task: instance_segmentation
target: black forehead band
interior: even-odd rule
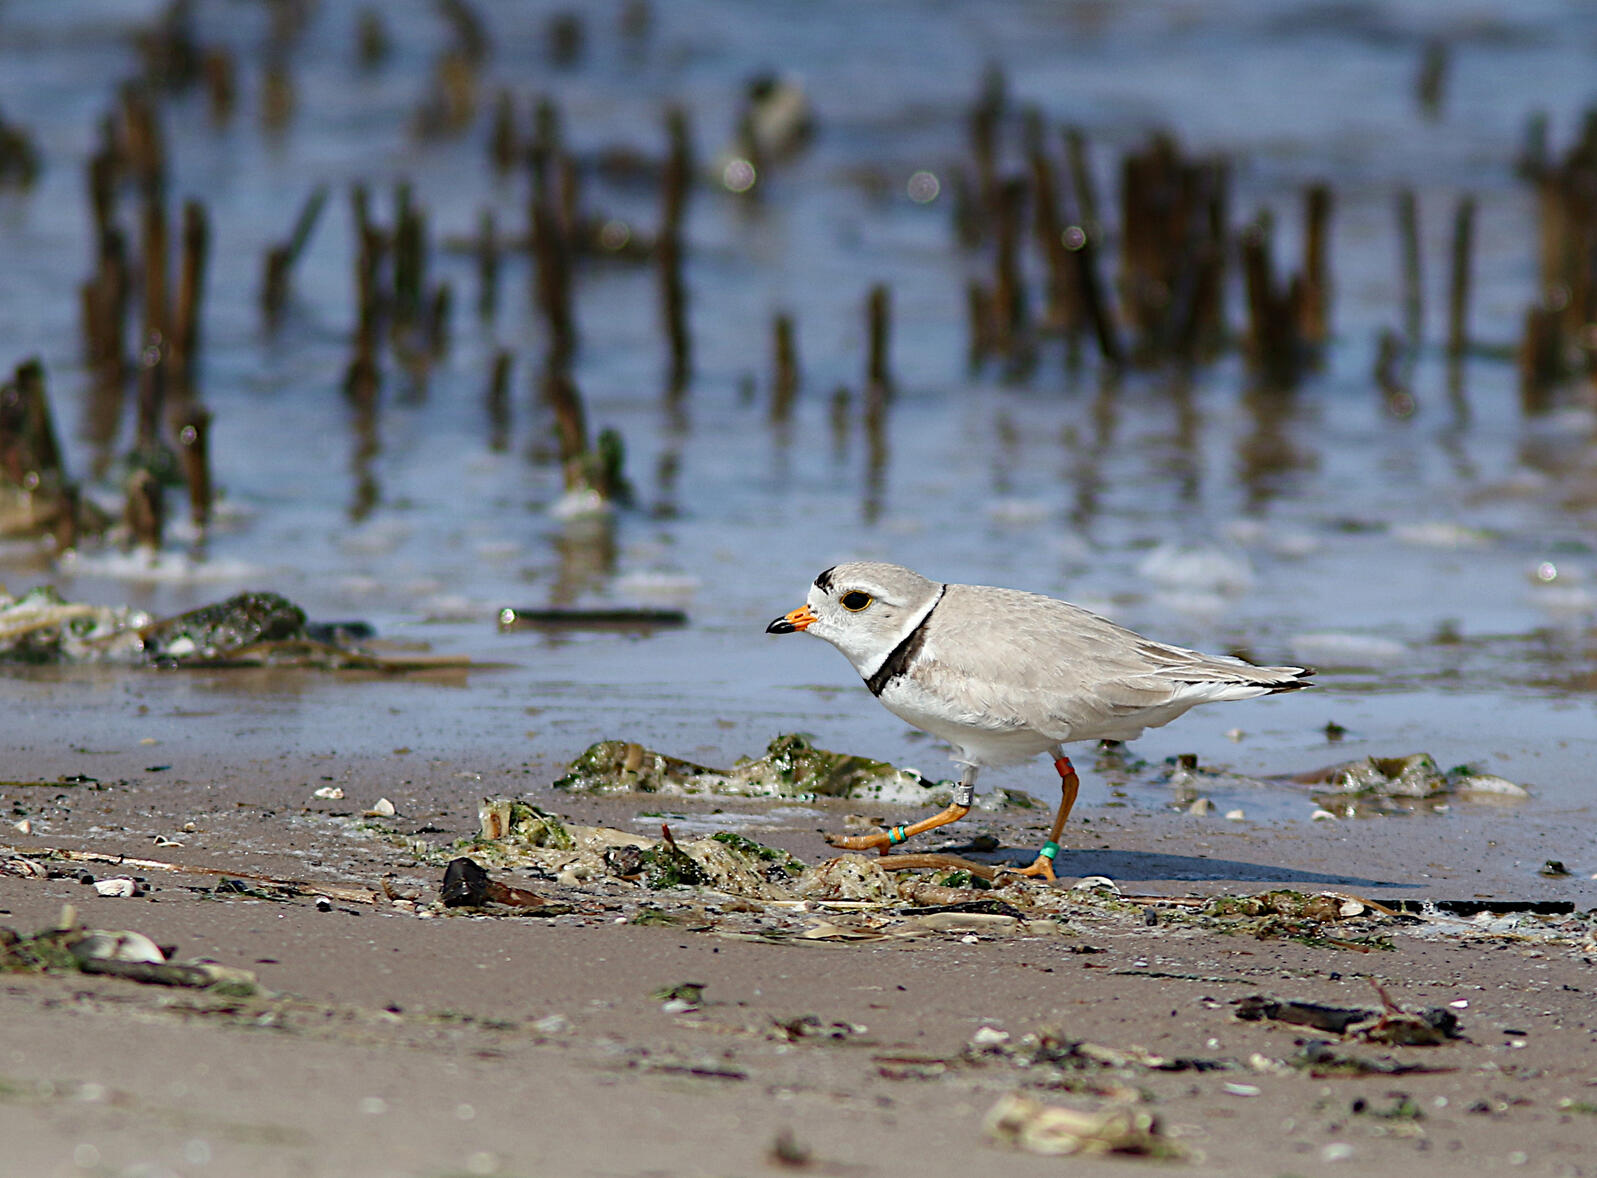
[[[814,585],[825,593],[830,593],[833,588],[833,582],[832,575],[835,570],[835,566],[824,571],[815,578]]]

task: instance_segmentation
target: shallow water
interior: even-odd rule
[[[485,756],[552,765],[609,736],[714,763],[757,752],[780,730],[941,773],[944,754],[881,712],[824,644],[765,637],[764,622],[798,603],[815,572],[845,557],[891,558],[943,579],[1008,584],[1068,597],[1169,641],[1321,666],[1320,691],[1194,714],[1138,744],[1149,760],[1188,751],[1251,775],[1299,771],[1369,751],[1475,762],[1534,788],[1533,806],[1587,816],[1597,683],[1597,420],[1587,408],[1523,417],[1512,362],[1473,356],[1452,399],[1440,350],[1452,206],[1465,190],[1480,199],[1472,324],[1479,344],[1511,348],[1536,287],[1533,200],[1512,169],[1526,115],[1545,108],[1561,149],[1587,100],[1597,12],[1554,4],[818,4],[798,21],[760,5],[658,3],[648,39],[628,44],[610,6],[592,10],[586,61],[564,71],[543,64],[544,5],[479,4],[494,37],[477,120],[460,139],[417,141],[407,131],[444,33],[431,5],[383,6],[395,55],[371,74],[354,66],[354,5],[325,3],[290,55],[299,108],[280,135],[260,129],[262,10],[198,3],[198,34],[239,54],[240,110],[219,129],[196,92],[164,105],[176,200],[197,194],[209,205],[214,239],[199,388],[211,411],[221,519],[199,556],[175,533],[157,560],[92,547],[60,565],[25,545],[0,548],[0,578],[14,590],[53,581],[70,597],[174,612],[249,587],[286,593],[319,619],[367,618],[391,637],[500,665],[450,677],[18,670],[0,678],[0,705],[13,747],[105,748],[155,738],[160,761],[200,748]],[[1253,397],[1235,354],[1192,375],[1068,373],[1052,348],[1024,385],[966,370],[965,281],[981,262],[955,247],[947,176],[965,154],[965,113],[988,61],[1005,65],[1015,101],[1086,129],[1107,208],[1117,155],[1157,127],[1234,159],[1233,222],[1275,209],[1279,260],[1296,257],[1302,186],[1323,178],[1335,188],[1333,343],[1323,369],[1288,398]],[[511,233],[525,224],[526,177],[495,178],[484,147],[492,93],[510,86],[524,125],[535,93],[557,97],[578,155],[617,145],[662,151],[661,103],[685,102],[707,175],[729,134],[741,81],[770,64],[803,76],[820,126],[811,149],[767,175],[756,203],[701,185],[686,227],[695,380],[678,410],[668,408],[653,270],[610,263],[579,272],[577,377],[594,425],[620,429],[639,504],[603,528],[550,515],[561,489],[531,377],[544,348],[522,259],[506,260],[498,316],[480,323],[471,259],[435,251],[429,272],[454,284],[453,348],[420,390],[387,364],[368,512],[342,380],[353,322],[349,184],[365,179],[386,224],[395,180],[411,180],[433,240],[470,236],[484,207]],[[74,475],[91,470],[75,293],[92,253],[82,167],[117,81],[134,70],[128,34],[159,5],[34,3],[0,9],[0,107],[41,141],[47,170],[32,192],[0,195],[6,364],[41,354]],[[1377,331],[1402,324],[1393,195],[1404,184],[1420,193],[1428,344],[1411,376],[1419,413],[1393,420],[1370,379]],[[548,603],[682,605],[692,626],[650,636],[498,634],[497,609]],[[873,472],[859,421],[866,289],[880,280],[893,288],[893,375],[885,464]],[[260,259],[318,182],[334,189],[275,335],[261,326]],[[789,427],[769,423],[770,315],[795,315],[804,383]],[[492,453],[482,399],[496,347],[516,352],[510,449]],[[1440,117],[1425,119],[1413,96],[1421,51],[1433,36],[1454,46]],[[652,227],[656,195],[588,180],[586,204]],[[1308,818],[1308,800],[1288,789],[1216,800],[1259,817]],[[1042,765],[992,772],[986,780],[1048,792]],[[944,178],[943,196],[922,206],[905,194],[918,169]],[[839,384],[855,390],[845,435],[834,437],[829,400]],[[1584,836],[1562,854],[1597,871],[1597,851]],[[1169,795],[1131,789],[1130,804],[1158,808]],[[1350,732],[1329,746],[1327,720]]]

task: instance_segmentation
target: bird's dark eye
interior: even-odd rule
[[[841,597],[840,602],[847,609],[853,612],[857,612],[865,609],[872,603],[873,599],[869,594],[857,590],[848,592]]]

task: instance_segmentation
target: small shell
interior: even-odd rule
[[[141,894],[139,887],[133,879],[126,877],[113,878],[98,880],[92,885],[99,895],[107,897],[134,897]]]

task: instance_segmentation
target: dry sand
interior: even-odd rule
[[[1095,911],[1004,936],[956,930],[858,943],[750,940],[713,927],[715,910],[678,895],[666,906],[709,915],[665,927],[622,923],[637,909],[599,888],[567,916],[416,914],[406,905],[219,897],[212,875],[136,870],[152,888],[144,898],[103,898],[76,879],[0,877],[0,924],[25,933],[50,925],[69,902],[91,927],[135,929],[191,955],[253,970],[273,996],[239,999],[89,975],[0,974],[0,1131],[7,1173],[35,1175],[731,1175],[779,1171],[779,1140],[814,1174],[1127,1173],[1146,1166],[1202,1175],[1594,1173],[1597,1115],[1591,963],[1578,920],[1561,937],[1389,935],[1392,949],[1329,948]],[[199,761],[151,774],[136,752],[97,760],[100,786],[4,786],[0,803],[33,816],[34,834],[7,833],[12,846],[87,848],[216,869],[409,892],[434,901],[441,872],[346,815],[388,795],[400,813],[375,825],[441,847],[475,830],[477,796],[552,779],[554,766],[433,763],[398,786],[390,763],[299,758],[235,766]],[[1386,900],[1396,896],[1572,898],[1588,909],[1590,881],[1545,881],[1525,867],[1561,818],[1528,819],[1512,809],[1424,819],[1267,827],[1085,804],[1059,886],[1088,871],[1117,876],[1127,891],[1170,895],[1263,892],[1272,875],[1305,892],[1331,886]],[[1465,1039],[1429,1048],[1336,1042],[1336,1050],[1432,1071],[1330,1078],[1279,1065],[1324,1031],[1235,1018],[1231,1002],[1251,993],[1378,1008],[1373,979],[1404,1009],[1457,1004]],[[1006,1092],[1087,1111],[1136,1100],[1194,1160],[1047,1158],[998,1146],[983,1133],[983,1116]],[[1008,1050],[1045,1027],[1065,1040],[1227,1065],[1218,1069],[1024,1067]],[[550,797],[538,798],[576,819],[633,827],[642,804]],[[810,822],[753,832],[814,862],[826,853]],[[979,820],[1011,847],[1034,846],[1040,816]],[[6,771],[12,781],[53,778],[78,766],[32,752]],[[654,992],[686,980],[704,984],[702,1005],[672,1012]],[[312,801],[321,776],[337,776],[345,801]],[[509,874],[506,880],[554,894],[556,884]]]

